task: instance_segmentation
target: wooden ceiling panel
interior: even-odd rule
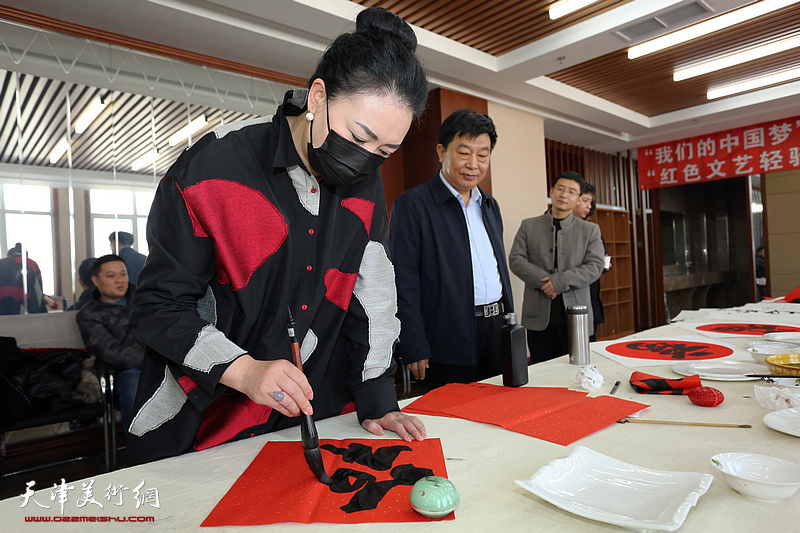
[[[710,35],[633,60],[627,59],[627,50],[621,50],[551,74],[551,78],[648,116],[661,114],[705,103],[708,90],[800,64],[800,48],[675,83],[672,76],[675,69],[693,65],[721,55],[786,37],[800,35],[800,8],[792,6]]]
[[[358,4],[367,7],[379,6],[390,10],[410,23],[492,55],[499,56],[627,3],[632,0],[601,0],[584,9],[556,20],[550,20],[548,10],[554,0],[470,0],[465,2],[417,0],[352,0]]]

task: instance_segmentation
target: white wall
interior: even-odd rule
[[[796,246],[800,240],[800,216],[798,216],[798,205],[800,205],[800,169],[766,174],[764,183],[766,192],[765,199],[766,229],[768,233],[768,270],[770,277],[770,296],[774,297],[783,296],[800,285],[800,261]]]
[[[523,219],[539,215],[546,211],[548,193],[546,176],[544,123],[541,117],[519,110],[488,101],[488,114],[494,121],[498,134],[498,141],[491,158],[492,186],[492,194],[497,200],[501,209],[504,225],[504,240],[507,254],[509,252],[515,235]],[[511,278],[514,301],[517,314],[521,315],[524,285],[512,272]]]

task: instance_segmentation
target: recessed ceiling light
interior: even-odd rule
[[[208,124],[205,115],[201,115],[182,128],[170,137],[168,141],[170,146],[174,146],[180,143],[184,140],[190,137],[190,136],[204,127]]]
[[[158,155],[158,151],[154,149],[148,151],[138,158],[134,160],[131,166],[133,171],[137,171],[153,163]]]
[[[721,15],[629,48],[628,53],[629,59],[633,59],[671,47],[676,45],[723,29],[797,3],[799,0],[763,0]]]
[[[585,7],[598,1],[599,0],[563,0],[552,5],[549,10],[549,17],[554,20],[567,15]]]
[[[103,110],[105,106],[104,100],[97,96],[84,110],[75,122],[74,128],[76,134],[82,134],[90,126]]]
[[[718,58],[675,71],[673,77],[674,81],[680,81],[711,72],[723,69],[732,66],[764,57],[800,46],[800,35],[797,36],[750,48],[734,53],[725,55]]]
[[[50,154],[49,160],[51,164],[57,163],[64,154],[69,148],[69,144],[66,137],[62,137],[54,147]]]
[[[800,67],[798,67],[765,76],[754,78],[708,91],[707,96],[709,100],[727,96],[760,88],[800,78]]]

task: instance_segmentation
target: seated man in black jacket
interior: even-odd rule
[[[131,422],[133,404],[141,371],[145,347],[130,321],[128,305],[134,287],[129,282],[125,263],[119,255],[110,254],[101,257],[95,261],[92,270],[92,281],[96,287],[89,302],[77,315],[77,323],[86,346],[98,359],[116,368],[115,385],[122,414],[122,421],[127,432]]]

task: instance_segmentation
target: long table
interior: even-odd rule
[[[515,479],[526,479],[552,460],[567,455],[577,444],[629,463],[650,469],[712,473],[709,457],[722,452],[749,452],[777,456],[800,464],[800,439],[765,427],[762,420],[768,412],[754,400],[754,385],[767,386],[759,381],[731,382],[703,381],[725,393],[725,403],[712,409],[693,405],[685,396],[639,395],[628,384],[632,370],[593,352],[592,360],[606,380],[602,389],[589,395],[608,394],[616,380],[623,382],[615,395],[651,405],[641,418],[667,420],[751,424],[753,429],[639,424],[613,424],[567,447],[561,446],[485,424],[454,418],[422,416],[430,437],[439,437],[442,443],[448,474],[462,496],[455,520],[430,523],[340,525],[285,523],[260,528],[277,531],[374,532],[376,527],[414,531],[611,531],[619,528],[568,513],[513,484]],[[145,526],[156,530],[195,531],[268,440],[283,441],[300,440],[297,427],[185,455],[92,477],[94,496],[105,508],[92,504],[76,507],[82,493],[81,480],[73,481],[63,516],[152,517],[154,523],[116,523],[100,526],[111,531],[141,531]],[[688,515],[682,531],[792,531],[800,518],[800,494],[776,504],[759,503],[740,496],[718,476]],[[43,523],[26,522],[26,517],[56,517],[61,514],[59,503],[50,500],[50,487],[33,486],[38,490],[23,508],[21,496],[0,501],[0,531],[47,531]],[[575,387],[576,366],[570,365],[566,356],[529,367],[530,387]],[[321,439],[371,438],[358,424],[355,413],[317,422]],[[671,324],[636,334],[627,338],[686,338],[688,333]],[[158,508],[150,498],[137,509],[131,490],[142,483],[141,494],[147,489],[157,489]],[[642,368],[645,372],[666,377],[679,377],[668,365]],[[53,530],[86,532],[95,524],[61,523]],[[130,488],[122,493],[122,505],[114,505],[119,498],[105,499],[105,490],[118,486]],[[741,347],[751,338],[724,339]],[[219,531],[242,531],[242,527],[221,527]],[[498,376],[487,383],[502,384]]]

